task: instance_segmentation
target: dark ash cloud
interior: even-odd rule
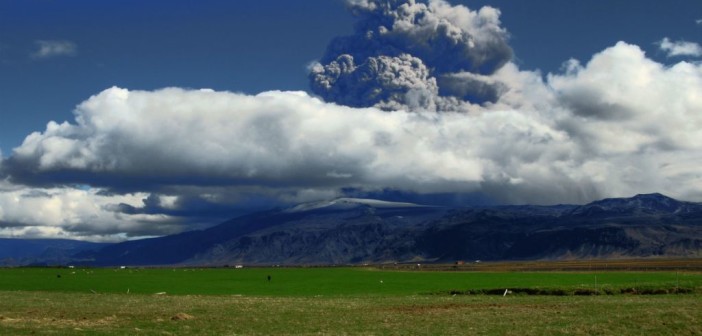
[[[407,54],[402,54],[396,57],[380,56],[367,58],[360,64],[356,64],[354,57],[345,53],[325,66],[315,65],[311,72],[313,92],[325,92],[325,99],[343,105],[357,107],[377,106],[389,110],[401,109],[405,106],[418,109],[430,109],[435,105],[434,98],[438,92],[436,79],[430,76],[430,72],[420,59]]]
[[[357,107],[379,107],[385,110],[397,110],[402,109],[414,111],[461,110],[461,104],[452,104],[456,99],[478,104],[496,101],[500,93],[500,84],[485,77],[493,74],[512,59],[512,50],[507,42],[508,34],[500,25],[499,10],[486,6],[476,12],[462,6],[452,6],[444,0],[431,0],[424,2],[409,0],[347,0],[347,6],[358,19],[354,35],[336,38],[329,45],[325,55],[311,68],[310,79],[312,90],[327,101]]]

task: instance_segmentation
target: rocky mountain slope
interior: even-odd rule
[[[459,260],[504,260],[637,257],[702,257],[702,204],[678,201],[660,194],[647,194],[629,198],[607,199],[580,206],[570,205],[546,206],[508,206],[469,208],[428,207],[413,204],[353,199],[344,199],[300,205],[292,208],[258,213],[236,218],[209,229],[158,238],[127,242],[106,247],[96,252],[79,253],[77,257],[90,260],[94,265],[159,265],[182,264],[202,265],[249,264],[346,264],[419,261],[426,262],[451,262]]]

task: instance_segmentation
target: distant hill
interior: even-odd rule
[[[54,239],[20,239],[0,238],[0,266],[45,265],[61,265],[75,261],[74,255],[81,252],[96,250],[107,246],[111,244],[96,243],[72,240]]]
[[[658,194],[648,194],[627,198],[607,199],[584,205],[532,206],[504,206],[469,208],[430,207],[407,203],[397,203],[363,199],[341,199],[299,205],[291,208],[257,213],[236,218],[209,229],[150,239],[126,242],[105,247],[99,250],[79,253],[74,256],[95,265],[166,265],[179,264],[198,265],[253,264],[265,265],[282,264],[351,264],[389,262],[451,262],[461,260],[513,260],[640,257],[702,257],[702,204],[680,201]]]

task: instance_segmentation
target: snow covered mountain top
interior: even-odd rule
[[[418,204],[401,202],[394,202],[371,199],[351,198],[338,198],[338,199],[315,202],[301,204],[286,210],[285,212],[291,213],[308,211],[322,209],[349,209],[361,206],[366,206],[376,208],[399,208],[420,207],[424,207]]]

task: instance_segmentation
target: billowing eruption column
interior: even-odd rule
[[[484,7],[475,12],[463,6],[453,6],[443,0],[430,0],[426,2],[411,0],[346,0],[347,7],[359,19],[353,35],[336,38],[331,42],[321,60],[312,66],[310,77],[312,91],[327,101],[354,107],[377,107],[387,110],[436,111],[459,111],[464,103],[479,104],[497,101],[504,86],[488,77],[512,59],[512,50],[507,43],[508,34],[500,25],[500,11],[491,7]]]

